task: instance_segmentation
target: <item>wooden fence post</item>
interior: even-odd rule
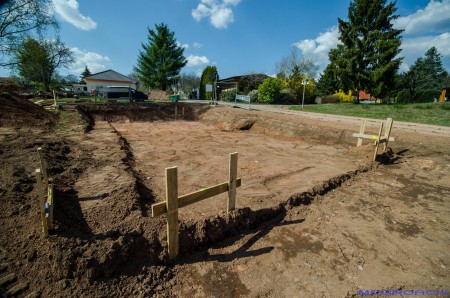
[[[41,221],[43,226],[43,230],[44,236],[48,236],[48,224],[46,216],[45,207],[45,201],[46,203],[45,197],[45,193],[43,189],[42,180],[42,176],[40,168],[35,170],[36,174],[36,178],[38,187],[39,202],[39,206],[41,214]]]
[[[54,104],[53,104],[56,108],[57,104],[57,96],[55,90],[53,90],[53,94]]]
[[[175,105],[175,121],[177,121],[177,117],[178,111],[177,105]]]
[[[229,171],[229,179],[228,186],[229,184],[227,211],[229,212],[235,209],[236,197],[236,189],[237,171],[238,157],[238,153],[236,152],[230,154]]]
[[[385,132],[385,136],[386,142],[384,143],[384,147],[383,152],[386,152],[388,144],[391,131],[393,124],[393,119],[391,118],[387,118]]]
[[[363,119],[361,123],[360,129],[359,133],[362,134],[364,134],[366,123],[366,119]],[[358,138],[357,145],[357,147],[360,147],[362,144],[363,138]]]
[[[49,207],[49,212],[47,220],[48,228],[51,229],[53,228],[52,224],[53,220],[53,210],[54,206],[53,195],[53,185],[49,185],[48,190],[47,199],[47,203]]]
[[[177,173],[177,167],[170,168],[166,168],[166,196],[167,218],[167,231],[169,260],[175,259],[179,253],[179,238],[178,231],[179,233],[178,220],[178,196]]]
[[[378,136],[375,142],[375,151],[373,161],[377,160],[376,159],[377,153],[378,155],[378,150],[380,142],[382,132],[384,124],[383,121],[380,126],[380,127],[379,131]]]
[[[42,149],[43,148],[39,147],[37,149],[40,161],[41,169],[41,175],[43,175],[44,180],[45,184],[45,188],[48,188],[49,182],[48,178],[47,169],[46,163],[43,157]]]

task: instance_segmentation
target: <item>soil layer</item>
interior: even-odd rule
[[[449,290],[450,199],[450,136],[412,133],[393,128],[395,139],[387,155],[372,164],[373,147],[371,143],[355,149],[356,140],[350,136],[359,128],[344,122],[320,122],[295,116],[202,105],[176,104],[87,105],[52,113],[30,104],[11,89],[2,92],[7,108],[0,114],[0,193],[2,205],[0,227],[0,290],[4,296],[81,297],[169,297],[357,297],[358,290]],[[226,195],[221,195],[179,210],[181,255],[174,263],[167,260],[165,217],[151,218],[151,203],[164,200],[164,167],[179,166],[179,193],[183,194],[226,181],[228,176],[228,153],[239,151],[238,175],[242,177],[242,187],[237,190],[237,211],[225,213]],[[37,147],[42,147],[55,190],[55,227],[47,238],[42,235],[34,170],[38,167]],[[88,122],[90,129],[86,133],[84,121]]]

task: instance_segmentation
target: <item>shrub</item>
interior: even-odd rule
[[[221,92],[220,97],[221,100],[223,101],[230,102],[234,102],[236,97],[236,89],[228,89],[230,90],[225,90]]]
[[[280,93],[283,88],[285,84],[285,82],[277,78],[268,78],[263,81],[263,83],[258,87],[259,94],[258,98],[259,102],[264,103],[275,103],[278,98],[279,100]]]
[[[416,103],[417,102],[433,102],[435,98],[439,98],[439,92],[434,91],[436,90],[424,89],[426,90],[419,90],[417,93]]]
[[[411,95],[409,91],[407,90],[401,90],[398,94],[396,98],[396,102],[399,103],[407,103],[411,102]]]
[[[250,95],[251,102],[258,102],[258,97],[259,93],[257,89],[250,91],[248,95],[249,97]]]
[[[334,94],[333,95],[338,97],[340,102],[347,103],[352,103],[354,100],[354,96],[353,98],[352,91],[350,90],[347,95],[343,90],[338,90],[340,91]]]
[[[277,98],[275,103],[284,104],[299,104],[298,100],[297,100],[295,91],[293,89],[289,88],[283,88],[280,92],[279,97]]]

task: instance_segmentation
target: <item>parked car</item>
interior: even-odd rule
[[[83,96],[90,95],[90,91],[88,91],[87,85],[79,84],[73,84],[72,87],[73,93],[77,96]]]
[[[131,101],[142,102],[149,98],[148,97],[147,94],[129,87],[123,86],[107,86],[109,87],[99,90],[99,96],[105,99],[128,99]]]
[[[75,93],[71,90],[69,88],[63,87],[57,91],[58,96],[61,98],[73,98],[75,95]]]

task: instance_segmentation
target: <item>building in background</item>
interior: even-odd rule
[[[120,86],[129,87],[137,90],[138,84],[136,81],[129,77],[119,73],[113,70],[107,70],[102,72],[96,73],[82,79],[86,82],[87,89],[91,94],[95,90],[99,91],[110,86]]]

